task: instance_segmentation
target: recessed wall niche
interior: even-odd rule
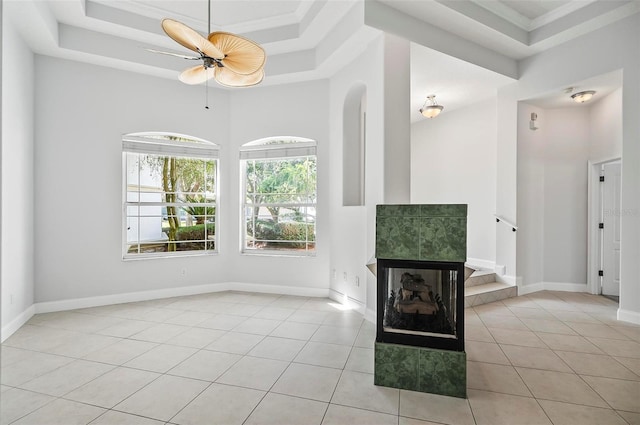
[[[365,155],[366,133],[366,85],[362,83],[357,83],[350,89],[345,98],[343,112],[343,206],[364,206],[365,198]]]

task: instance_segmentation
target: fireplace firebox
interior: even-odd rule
[[[391,343],[458,351],[464,351],[464,299],[463,295],[464,263],[396,260],[379,259],[377,263],[378,293],[377,341]]]

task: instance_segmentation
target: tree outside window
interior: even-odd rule
[[[123,142],[125,169],[125,237],[124,257],[179,255],[216,252],[217,147],[209,142],[178,135],[151,133],[126,135]]]
[[[316,246],[316,229],[317,167],[314,142],[307,139],[283,138],[274,138],[257,141],[243,146],[241,153],[243,176],[244,204],[243,213],[244,233],[243,252],[265,253],[269,252],[308,255],[314,254]]]

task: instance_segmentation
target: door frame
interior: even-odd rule
[[[601,292],[601,280],[598,272],[599,268],[602,263],[602,236],[598,226],[602,217],[603,201],[603,188],[599,181],[601,173],[602,166],[609,163],[622,162],[622,157],[617,157],[601,160],[588,160],[588,206],[587,253],[587,288],[589,293],[599,295]]]

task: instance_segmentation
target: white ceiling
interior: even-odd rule
[[[435,94],[437,103],[444,106],[443,113],[491,98],[495,97],[497,88],[512,83],[513,79],[442,53],[417,44],[411,43],[411,121],[415,122],[424,119],[419,111],[429,94]]]
[[[548,13],[570,4],[571,0],[549,0],[543,1],[521,0],[505,0],[501,1],[493,0],[486,0],[482,3],[501,3],[506,7],[508,7],[528,19],[533,20],[539,18]]]
[[[589,104],[595,103],[622,86],[622,71],[616,71],[601,75],[582,81],[578,81],[567,87],[563,87],[551,92],[542,94],[538,97],[526,100],[526,103],[545,109],[556,109],[570,107],[576,107],[587,106],[575,102],[571,97],[572,94],[588,90],[592,90],[596,92]]]
[[[464,41],[467,51],[480,50],[517,70],[517,61],[639,11],[640,0],[230,0],[212,0],[211,29],[238,33],[256,41],[264,47],[268,56],[265,85],[328,77],[362,51],[382,30],[394,32],[386,27],[366,20],[364,10],[382,7],[394,12],[387,20],[411,20],[422,25],[427,32],[435,28],[446,40],[421,40],[421,45],[412,43],[412,120],[421,119],[418,110],[428,94],[435,94],[437,101],[445,106],[446,112],[493,96],[497,88],[514,80],[488,61],[480,66],[472,64],[473,60],[448,47],[447,40]],[[207,0],[4,0],[4,15],[11,17],[29,45],[36,53],[92,63],[173,79],[192,63],[177,58],[146,52],[146,48],[182,53],[189,52],[163,34],[159,21],[165,17],[175,18],[206,35],[208,27]],[[402,26],[401,22],[388,22],[389,26]]]

